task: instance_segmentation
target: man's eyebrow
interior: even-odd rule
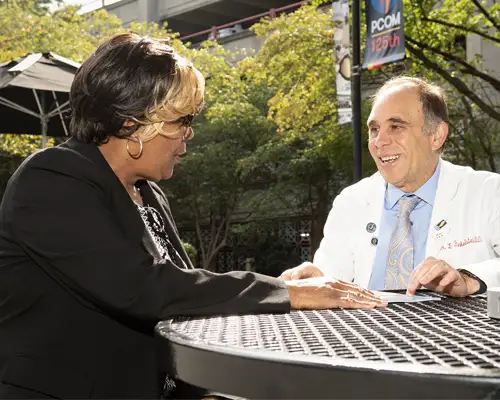
[[[403,124],[408,126],[409,122],[402,119],[398,117],[392,117],[387,120],[390,122]]]
[[[408,125],[409,123],[409,122],[401,118],[397,117],[391,117],[387,119],[387,121],[393,123],[397,123],[405,125]],[[367,126],[370,127],[374,125],[378,125],[377,121],[373,119],[368,121],[367,122]]]

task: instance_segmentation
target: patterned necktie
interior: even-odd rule
[[[414,253],[413,236],[410,219],[410,214],[421,200],[418,196],[411,195],[401,197],[398,202],[399,207],[396,226],[391,236],[389,247],[385,277],[384,284],[384,289],[390,290],[393,289],[406,289],[409,277],[414,267]]]

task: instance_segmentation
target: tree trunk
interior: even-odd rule
[[[311,250],[313,256],[320,244],[323,237],[323,229],[327,219],[330,208],[328,174],[324,173],[316,186],[317,197],[317,201],[312,220],[311,227]]]

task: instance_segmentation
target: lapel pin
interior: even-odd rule
[[[366,230],[368,233],[372,233],[375,232],[376,228],[376,224],[372,222],[371,222],[366,225]]]
[[[376,237],[372,237],[371,239],[371,243],[373,246],[377,246],[378,242],[378,238]]]
[[[443,219],[444,220],[442,220],[435,225],[435,229],[438,230],[442,229],[447,223],[447,221]]]

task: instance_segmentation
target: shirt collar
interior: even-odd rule
[[[431,206],[433,206],[437,189],[441,165],[441,160],[439,160],[438,164],[434,173],[429,180],[425,182],[414,194],[420,198],[425,202]],[[407,193],[388,183],[386,191],[385,202],[386,209],[393,209],[394,207],[402,196],[411,194],[413,193]]]

